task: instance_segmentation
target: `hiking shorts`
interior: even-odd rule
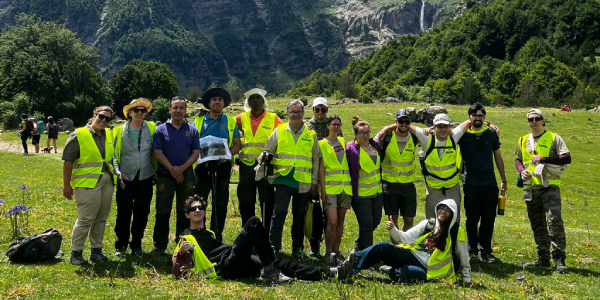
[[[414,183],[391,183],[387,182],[387,193],[384,193],[384,210],[386,215],[400,215],[403,217],[415,217],[417,208],[417,192]]]
[[[38,134],[36,135],[32,135],[32,145],[39,145],[40,141],[40,137],[42,137]]]

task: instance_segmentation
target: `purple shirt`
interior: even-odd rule
[[[199,134],[197,129],[186,121],[184,123],[179,130],[174,127],[169,118],[165,123],[158,126],[155,132],[154,139],[154,150],[162,150],[166,157],[173,166],[180,166],[184,164],[192,154],[192,150],[200,150],[199,138]],[[171,174],[168,170],[158,162],[158,173],[167,174]]]
[[[353,202],[359,202],[358,188],[358,184],[360,167],[360,146],[354,140],[350,143],[346,145],[346,155],[350,173],[353,197]],[[384,159],[381,156],[381,151],[378,144],[371,138],[369,141],[370,145],[374,147],[377,151],[380,157],[380,161]],[[381,173],[381,166],[380,171]]]

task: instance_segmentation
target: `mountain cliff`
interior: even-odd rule
[[[222,85],[232,81],[243,88],[259,84],[263,85],[272,92],[282,92],[290,88],[294,81],[320,69],[326,72],[334,72],[344,69],[353,58],[363,58],[389,41],[407,34],[417,34],[435,25],[452,10],[444,6],[445,1],[341,0],[110,0],[0,0],[0,26],[12,25],[18,13],[35,14],[37,18],[63,23],[87,44],[97,46],[101,52],[100,64],[105,78],[132,59],[155,60],[165,62],[176,73],[181,90],[196,85],[204,89],[213,84]],[[454,5],[455,1],[446,1]]]

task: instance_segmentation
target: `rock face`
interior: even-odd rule
[[[204,90],[213,83],[220,85],[234,81],[246,87],[262,84],[272,93],[279,93],[289,89],[291,81],[305,77],[320,68],[325,72],[334,72],[344,69],[353,58],[362,58],[391,40],[406,34],[418,34],[421,30],[421,11],[425,30],[440,21],[444,0],[433,3],[412,0],[400,1],[368,0],[196,0],[66,0],[44,1],[0,0],[0,26],[12,25],[20,12],[35,14],[39,19],[62,22],[87,44],[100,47],[100,66],[106,69],[106,79],[114,72],[132,59],[157,60],[166,63],[176,74],[181,90],[197,85]]]
[[[72,120],[68,118],[63,118],[58,120],[59,131],[67,131],[71,132],[75,130],[74,124]]]

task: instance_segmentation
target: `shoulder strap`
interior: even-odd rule
[[[417,145],[419,141],[417,136],[414,134],[410,133],[414,146],[416,146]]]
[[[382,142],[382,153],[385,157],[385,154],[386,150],[390,143],[392,138],[392,136],[394,133],[395,132],[391,130],[387,130],[385,134],[385,136]]]

